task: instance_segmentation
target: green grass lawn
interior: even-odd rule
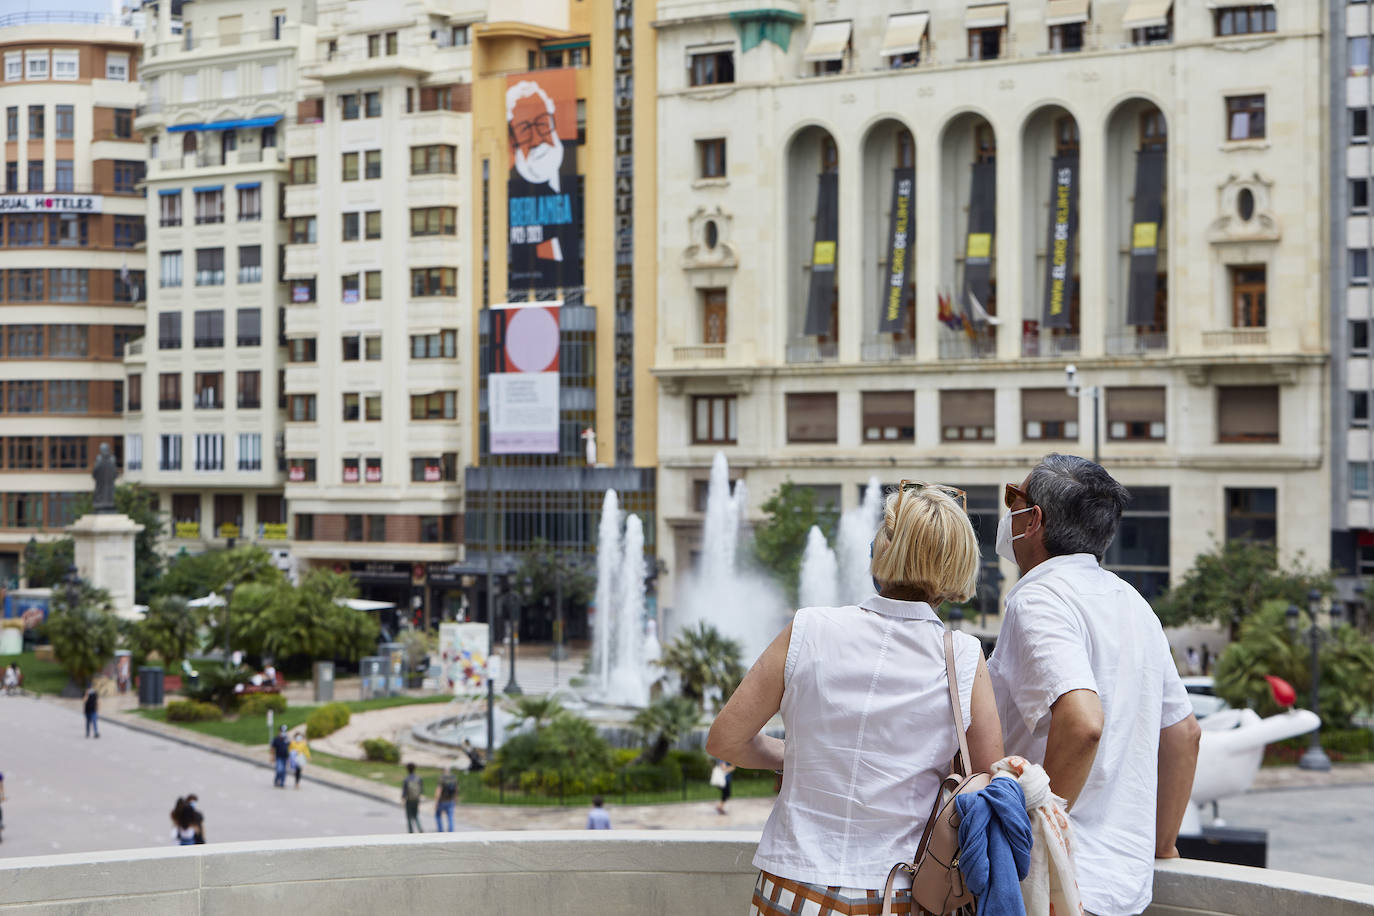
[[[69,681],[67,673],[55,662],[37,660],[31,651],[18,655],[0,655],[0,671],[12,663],[18,663],[23,674],[25,690],[45,694],[58,694]]]
[[[215,722],[169,723],[193,731],[247,745],[266,745],[270,738],[265,714]],[[343,705],[347,706],[354,713],[405,705],[445,703],[453,699],[448,696],[418,698],[401,696],[378,698],[361,701],[344,701]],[[284,724],[291,730],[303,725],[310,712],[318,707],[314,705],[289,707],[284,713],[274,716],[273,728]],[[166,709],[140,710],[138,714],[157,721],[166,722]]]

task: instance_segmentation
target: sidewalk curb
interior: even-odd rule
[[[137,712],[123,711],[114,714],[101,716],[101,723],[112,723],[126,729],[244,762],[271,772],[275,767],[261,759],[260,755],[238,751],[212,743],[199,741],[189,736],[196,734],[171,726],[160,726],[156,723],[140,720]],[[394,806],[401,807],[391,792],[383,793],[331,778],[322,778],[310,772],[302,775],[302,780]],[[332,771],[321,767],[322,772],[334,775]]]

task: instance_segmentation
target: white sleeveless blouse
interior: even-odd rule
[[[785,668],[781,710],[786,736],[783,783],[753,861],[756,867],[781,877],[814,884],[881,889],[892,865],[913,856],[939,787],[958,749],[950,706],[943,647],[944,626],[928,604],[893,600],[875,594],[858,606],[801,609],[795,615]],[[954,649],[965,728],[969,722],[969,703],[982,645],[973,637],[956,631]]]

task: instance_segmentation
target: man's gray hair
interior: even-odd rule
[[[1086,553],[1094,555],[1100,562],[1116,533],[1124,508],[1130,500],[1129,491],[1097,464],[1080,457],[1053,453],[1046,456],[1031,472],[1027,489],[1031,504],[1041,508],[1045,530],[1044,542],[1047,552],[1052,556]]]

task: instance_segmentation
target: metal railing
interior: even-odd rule
[[[1022,356],[1028,358],[1044,357],[1048,358],[1079,355],[1081,351],[1081,339],[1079,335],[1054,335],[1047,333],[1022,336]]]
[[[1123,332],[1108,335],[1106,342],[1108,355],[1125,355],[1153,353],[1162,353],[1168,350],[1168,332]]]
[[[863,342],[861,346],[861,360],[867,362],[892,361],[902,359],[909,359],[915,357],[915,341],[911,339],[896,340],[888,338],[873,338]]]
[[[966,336],[962,335],[957,337],[942,337],[939,341],[939,359],[985,359],[996,358],[996,338],[982,337],[971,339]]]
[[[802,339],[796,340],[786,346],[785,358],[788,363],[813,363],[838,360],[838,343],[833,341],[823,343]]]

